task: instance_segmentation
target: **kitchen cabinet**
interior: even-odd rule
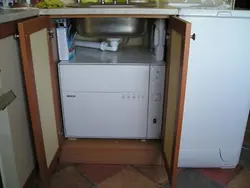
[[[51,28],[50,19],[47,17],[39,17],[20,22],[18,25],[20,40],[20,45],[23,63],[23,67],[31,119],[36,152],[39,166],[40,176],[45,183],[48,183],[52,173],[58,161],[61,148],[70,147],[70,142],[64,141],[61,131],[62,127],[60,109],[60,103],[58,95],[58,82],[56,64],[53,60],[52,40],[55,40],[51,34]],[[190,36],[190,30],[191,24],[176,17],[172,17],[169,21],[169,30],[171,34],[169,44],[173,50],[168,50],[168,70],[169,82],[166,81],[166,96],[164,126],[164,130],[163,150],[166,167],[172,187],[175,187],[177,169],[180,135],[182,121],[183,105],[185,93],[185,86],[187,69],[188,51]],[[144,148],[153,147],[150,144],[146,145],[136,144],[136,141],[122,141],[118,144],[103,140],[99,141],[83,141],[74,145],[76,151],[81,154],[77,149],[87,143],[88,147],[95,147],[100,150],[96,155],[92,153],[92,158],[99,154],[101,151],[105,151],[105,147],[110,148],[115,145],[113,150],[118,150],[119,154],[114,151],[112,158],[118,156],[118,161],[115,163],[120,163],[119,158],[121,155],[119,150],[130,148],[130,151],[134,149],[134,153],[138,152],[138,148]],[[133,159],[129,158],[124,160],[129,160],[133,164]],[[137,157],[142,154],[137,153]],[[134,159],[140,161],[144,159]],[[68,149],[67,155],[70,154]],[[175,89],[167,89],[171,87]],[[129,146],[125,145],[129,142]],[[168,107],[171,105],[173,108]],[[149,156],[145,155],[144,158]]]
[[[209,142],[215,144],[215,137],[222,141],[222,145],[216,151],[220,160],[226,163],[233,160],[227,154],[231,152],[239,152],[227,148],[225,143],[214,126],[222,124],[229,126],[224,129],[230,129],[239,122],[241,127],[244,128],[244,119],[249,110],[249,85],[248,81],[241,82],[242,78],[249,80],[247,72],[249,68],[246,63],[249,58],[247,51],[243,51],[237,56],[232,55],[236,47],[231,45],[230,40],[237,46],[241,43],[245,46],[250,41],[246,34],[247,30],[243,31],[242,26],[248,24],[249,19],[239,19],[229,18],[222,20],[225,15],[223,11],[222,18],[215,18],[205,19],[204,16],[195,20],[190,17],[182,16],[178,18],[173,16],[168,19],[167,65],[166,70],[162,139],[160,143],[156,141],[120,140],[89,139],[69,140],[64,138],[62,131],[62,122],[57,70],[57,52],[55,47],[56,39],[52,32],[54,25],[50,23],[49,17],[39,17],[20,22],[18,26],[26,87],[38,162],[41,178],[48,183],[53,170],[58,162],[79,163],[139,164],[147,165],[152,164],[164,164],[168,173],[170,183],[172,188],[176,187],[177,168],[180,158],[185,157],[189,159],[196,157],[190,150],[193,143],[199,146],[197,161],[201,159],[204,146],[210,148]],[[223,23],[233,21],[237,26],[234,33],[239,33],[240,39],[230,34],[232,28],[220,27]],[[235,148],[239,145],[242,140],[239,135]],[[208,133],[212,140],[203,140]],[[218,27],[213,28],[213,22],[218,23]],[[184,150],[180,150],[180,145],[184,145]],[[234,137],[231,133],[226,136]],[[236,58],[239,59],[238,65]],[[240,110],[239,114],[236,109]]]

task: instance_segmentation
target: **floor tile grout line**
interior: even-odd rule
[[[178,171],[180,172],[184,172],[185,174],[185,171],[189,170],[197,174],[198,175],[200,175],[204,178],[210,181],[211,181],[222,188],[227,188],[227,185],[223,185],[219,183],[218,183],[204,175],[198,172],[193,168],[183,168],[183,170],[182,171]],[[177,178],[178,178],[179,173],[178,173]]]
[[[117,172],[108,177],[107,177],[103,180],[101,181],[103,182],[108,179],[113,177],[114,176],[119,173],[127,167],[130,165],[124,165],[124,167]],[[100,181],[99,185],[101,183]]]
[[[138,170],[136,169],[134,165],[128,164],[129,165],[124,165],[124,168],[123,168],[117,172],[110,176],[104,180],[102,182],[109,178],[111,178],[115,175],[119,173],[123,170],[127,168],[128,167],[130,167],[134,170],[140,174],[144,177],[148,179],[148,180],[153,182],[156,183],[157,187],[158,188],[164,188],[165,182],[164,184],[160,184],[152,180],[146,176]],[[98,188],[98,184],[96,184],[91,187],[92,188]]]
[[[222,184],[215,181],[206,176],[199,172],[198,172],[193,168],[191,168],[191,171],[195,172],[196,174],[200,175],[210,181],[211,181],[219,186],[223,187],[221,188],[225,188],[228,186],[226,185],[222,185]]]
[[[108,179],[109,178],[110,178],[119,173],[128,166],[132,166],[130,165],[124,165],[124,167],[117,172],[108,177],[101,181],[102,182],[97,183],[91,180],[83,171],[79,169],[75,166],[74,166],[78,172],[79,171],[85,178],[89,179],[87,180],[89,181],[95,186],[97,186],[93,188],[95,188],[99,186],[97,185],[104,181]]]
[[[170,183],[168,182],[170,181],[166,181],[163,183],[157,183],[162,186],[163,186]]]
[[[135,167],[135,165],[131,165],[134,169],[142,175],[155,183],[157,183],[160,187],[166,185],[164,184],[169,183],[169,179],[163,183],[161,184],[160,185],[157,181],[153,180],[147,176]]]
[[[143,173],[134,166],[136,165],[131,165],[133,168],[134,169],[142,175],[152,181],[149,177],[148,177]],[[158,182],[155,182],[153,179],[153,183],[154,182],[158,184]]]
[[[97,184],[91,180],[91,179],[86,176],[88,175],[86,175],[79,169],[74,165],[73,164],[74,169],[79,172],[82,176],[88,180],[92,185],[90,188],[91,188]]]
[[[74,167],[74,165],[73,164],[69,164],[67,165],[66,165],[62,167],[60,167],[60,170],[56,169],[53,171],[53,174],[59,173],[60,172],[66,168],[70,167]]]
[[[108,177],[107,177],[103,180],[101,181],[103,182],[108,179],[111,178],[122,171],[123,170],[128,166],[130,165],[124,165],[124,167],[115,173]],[[101,183],[102,182],[98,183],[97,185]]]
[[[215,181],[211,179],[205,175],[201,174],[203,173],[197,172],[194,168],[190,168],[193,169],[191,170],[201,175],[209,180],[211,180],[218,185],[219,185],[226,188],[231,181],[236,178],[237,175],[238,176],[245,168],[243,165],[241,169],[240,167],[239,170],[236,174],[235,172],[235,175],[234,174],[232,178],[227,185],[224,185]]]
[[[244,167],[239,171],[240,172],[236,174],[230,181],[227,186],[234,180],[235,180],[237,176],[238,176],[246,170],[250,170],[250,167],[249,169]]]

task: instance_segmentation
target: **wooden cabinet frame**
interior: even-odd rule
[[[51,40],[49,40],[48,33],[45,39],[47,41],[48,47],[50,70],[51,82],[53,93],[54,108],[55,114],[58,137],[59,146],[56,152],[50,165],[48,167],[46,160],[45,148],[44,144],[42,128],[42,124],[40,115],[37,92],[36,87],[36,82],[34,72],[34,63],[32,58],[32,54],[31,43],[30,35],[43,29],[49,30],[51,27],[50,20],[46,17],[38,17],[21,22],[18,24],[18,28],[20,40],[20,44],[24,75],[28,99],[28,104],[29,108],[34,140],[35,144],[36,155],[38,163],[40,175],[44,182],[49,182],[52,172],[56,165],[58,161],[60,148],[62,140],[61,129],[61,121],[59,96],[59,92],[56,75],[57,76],[56,65],[53,61]]]
[[[57,39],[50,40],[48,34],[44,40],[47,40],[49,59],[49,65],[53,98],[53,102],[55,117],[58,140],[59,145],[52,161],[49,166],[46,163],[46,154],[43,133],[42,129],[41,114],[39,107],[38,95],[36,87],[37,81],[35,78],[34,63],[32,56],[31,35],[44,29],[53,29],[54,25],[50,23],[50,18],[42,16],[18,23],[18,26],[25,79],[29,108],[32,124],[33,134],[40,175],[43,181],[48,184],[50,178],[59,158],[61,162],[75,162],[121,164],[155,164],[159,165],[163,164],[160,149],[160,143],[153,141],[143,142],[136,140],[82,140],[64,140],[62,133],[62,122],[57,73],[57,65],[58,59],[55,45]],[[170,39],[169,45],[176,43],[173,32],[177,33],[180,37],[180,48],[178,61],[172,58],[172,49],[168,50],[168,64],[166,68],[165,100],[164,105],[164,126],[163,155],[170,182],[172,188],[176,186],[176,180],[182,121],[186,82],[189,47],[191,24],[175,17],[170,17],[169,22],[169,28]],[[168,106],[168,101],[174,100],[175,109],[173,118],[167,114],[172,111]],[[173,99],[170,96],[170,90],[167,88],[174,84],[177,89]],[[173,138],[170,145],[166,144],[167,134],[170,134],[169,130],[172,131]],[[173,69],[179,73],[177,77],[178,81],[171,79],[171,71]],[[151,17],[146,15],[139,17],[147,18]],[[168,158],[169,153],[171,153],[171,159]],[[178,63],[177,69],[173,67]],[[170,119],[172,123],[168,125]],[[171,118],[175,119],[172,122]]]
[[[171,187],[175,187],[178,168],[177,169],[178,164],[180,144],[182,124],[184,105],[186,85],[187,69],[188,63],[189,47],[191,32],[191,24],[183,20],[176,17],[171,17],[169,20],[168,34],[169,38],[168,42],[167,63],[166,69],[165,92],[164,101],[163,124],[163,155],[168,176]],[[179,37],[179,40],[175,40],[175,36]]]

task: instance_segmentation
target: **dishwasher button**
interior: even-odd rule
[[[153,94],[153,100],[156,101],[160,101],[161,99],[161,94],[160,94],[156,93],[158,94]]]
[[[153,123],[156,124],[157,124],[157,119],[155,118],[157,117],[153,118]]]

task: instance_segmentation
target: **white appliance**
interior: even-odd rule
[[[56,29],[57,39],[57,43],[59,60],[68,60],[72,59],[75,55],[75,48],[74,41],[76,34],[75,28],[74,30],[72,26],[72,20],[68,19],[56,19],[57,28]]]
[[[164,59],[165,49],[166,31],[166,20],[164,19],[156,19],[152,25],[149,26],[151,26],[150,31],[150,50],[152,53],[154,57],[157,61],[161,61]]]
[[[76,57],[71,61],[63,61],[59,63],[59,69],[61,93],[65,134],[66,137],[75,138],[124,138],[153,139],[160,138],[161,134],[163,100],[165,72],[165,63],[155,61],[151,53],[146,50],[131,47],[128,49],[123,49],[119,52],[104,52],[94,49],[78,48]]]
[[[181,9],[179,13],[181,18],[191,23],[191,34],[196,34],[196,40],[190,40],[189,60],[187,78],[186,92],[180,149],[179,160],[179,167],[211,167],[233,168],[238,164],[250,106],[250,55],[249,51],[250,37],[250,15],[249,11],[236,11],[197,9]]]

